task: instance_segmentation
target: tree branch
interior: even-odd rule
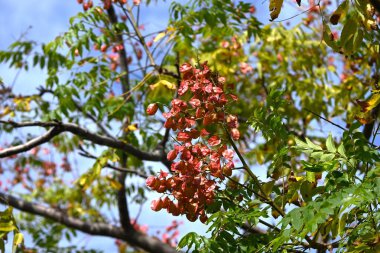
[[[8,157],[13,155],[27,151],[35,147],[48,142],[54,137],[60,134],[62,132],[56,127],[52,127],[54,128],[49,129],[46,133],[23,144],[18,145],[16,146],[1,150],[0,153],[0,158]]]
[[[178,79],[180,76],[168,70],[163,68],[157,64],[156,63],[153,56],[151,51],[149,49],[145,41],[145,38],[141,33],[132,11],[132,8],[126,2],[125,6],[121,4],[121,8],[126,16],[130,22],[135,32],[137,37],[147,56],[149,60],[151,66],[160,74],[168,75]]]
[[[285,212],[273,202],[274,201],[267,196],[266,196],[265,192],[258,178],[251,170],[242,155],[234,142],[231,137],[231,135],[225,125],[223,125],[224,129],[226,133],[226,137],[227,137],[234,150],[242,163],[245,170],[253,180],[258,188],[260,192],[254,192],[256,196],[257,196],[262,199],[265,203],[269,204],[270,206],[281,214],[281,216],[285,216]]]
[[[79,219],[67,216],[67,214],[55,209],[38,204],[26,201],[0,191],[0,203],[11,206],[21,211],[47,218],[71,228],[93,235],[105,236],[123,240],[130,244],[151,252],[173,253],[177,252],[175,249],[157,239],[148,236],[131,228],[126,231],[119,227],[104,223],[96,222],[85,222]]]
[[[141,45],[144,49],[144,50],[147,55],[152,66],[153,66],[156,68],[157,66],[153,57],[149,49],[146,44],[144,37],[141,33],[139,29],[136,21],[131,8],[128,4],[127,2],[126,5],[126,10],[123,4],[121,7],[124,13],[127,17],[132,25],[133,28],[139,40]]]
[[[126,196],[126,188],[125,184],[126,174],[125,172],[120,172],[118,176],[118,181],[122,186],[117,192],[117,200],[119,212],[119,215],[120,223],[122,227],[125,231],[132,229],[132,226],[129,213],[128,204]]]
[[[88,118],[92,120],[103,133],[107,136],[111,138],[113,138],[113,137],[108,131],[94,116],[89,113],[84,111],[82,106],[81,106],[75,102],[74,103],[75,107],[81,112]]]
[[[9,124],[16,128],[21,127],[37,126],[44,127],[52,127],[48,132],[39,137],[31,140],[24,144],[18,145],[14,147],[8,148],[0,151],[0,158],[8,157],[9,156],[27,151],[37,146],[50,141],[54,137],[64,132],[69,132],[80,137],[85,140],[88,140],[96,144],[122,150],[142,160],[151,161],[160,161],[166,165],[170,167],[170,162],[167,160],[163,150],[156,150],[153,152],[148,152],[142,151],[132,145],[125,143],[125,142],[101,135],[95,134],[86,129],[82,128],[77,125],[71,123],[53,122],[25,122],[19,123],[11,121],[6,121],[0,120],[0,123]]]

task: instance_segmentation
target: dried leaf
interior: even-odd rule
[[[283,4],[283,0],[270,0],[270,2],[269,9],[271,13],[270,14],[271,18],[270,20],[272,21],[278,17],[281,11],[282,6]]]
[[[153,41],[156,42],[163,38],[164,36],[165,38],[166,32],[162,32],[158,34],[157,35],[154,39]]]
[[[152,85],[150,85],[150,88],[153,90],[159,87],[162,87],[163,86],[171,90],[175,90],[176,89],[176,85],[175,84],[170,82],[166,80],[159,80],[158,82]]]
[[[334,25],[336,25],[347,10],[348,5],[348,1],[346,0],[347,1],[343,1],[334,12],[330,18],[330,22]]]

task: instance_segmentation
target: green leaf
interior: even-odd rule
[[[343,28],[341,34],[340,41],[342,46],[350,39],[351,39],[353,35],[356,31],[358,27],[357,21],[352,18],[348,19]]]
[[[312,165],[306,164],[302,161],[302,163],[303,163],[305,167],[304,169],[305,171],[316,172],[323,172],[324,170],[325,169],[321,166],[316,164],[310,164]]]
[[[304,142],[297,138],[295,138],[296,146],[297,147],[301,149],[306,149],[306,150],[310,149],[307,143]]]
[[[330,133],[326,141],[326,146],[328,151],[332,153],[335,153],[336,152],[336,148],[332,137],[331,133]]]
[[[306,171],[306,179],[307,181],[312,183],[316,182],[315,175],[315,173],[310,171]]]
[[[348,217],[348,213],[344,213],[340,219],[339,222],[339,226],[338,233],[341,237],[344,234],[345,230],[346,222]]]
[[[305,202],[308,202],[312,200],[314,185],[314,184],[308,181],[304,181],[301,185],[300,190],[301,195]]]
[[[358,42],[360,38],[360,36],[358,36],[358,29],[359,29],[358,25],[358,21],[352,17],[346,22],[342,30],[340,41],[340,44],[346,54],[352,54],[354,49],[354,45],[355,43],[359,43],[362,41]],[[355,37],[357,41],[356,42],[355,41]]]
[[[177,248],[180,249],[184,248],[184,247],[189,245],[189,241],[191,241],[191,240],[194,236],[195,233],[193,232],[191,232],[187,234],[179,241]]]
[[[364,38],[364,33],[360,28],[355,34],[353,40],[353,47],[352,52],[354,53],[358,51],[362,42]]]
[[[318,151],[311,153],[311,155],[310,156],[315,159],[320,159],[321,157],[324,153],[323,151]]]
[[[16,252],[17,246],[21,244],[22,243],[23,243],[24,238],[22,233],[16,232],[18,233],[15,233],[13,241],[12,252],[12,253]]]
[[[338,148],[338,153],[343,157],[347,159],[346,153],[343,143],[341,143]]]
[[[275,180],[273,180],[268,182],[267,182],[262,185],[262,189],[263,189],[265,195],[268,196],[272,191],[273,187],[275,183]]]
[[[326,23],[324,23],[323,28],[323,41],[330,47],[335,51],[339,51],[339,48],[337,44],[337,41],[334,40],[334,37],[328,24]]]
[[[325,162],[331,161],[335,158],[335,154],[331,154],[325,153],[327,154],[323,154],[320,158],[320,161]]]
[[[340,219],[338,217],[334,217],[332,222],[331,225],[331,234],[333,239],[335,239],[337,237],[339,230],[339,225]]]
[[[319,146],[310,141],[310,139],[306,138],[305,139],[308,145],[311,149],[317,150],[321,150],[323,149]]]

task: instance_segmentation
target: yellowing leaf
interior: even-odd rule
[[[270,10],[271,21],[272,21],[278,17],[281,11],[282,6],[283,4],[283,0],[270,0],[269,10]]]
[[[273,180],[268,182],[267,182],[262,185],[262,187],[263,191],[266,196],[269,196],[272,191],[273,187],[275,183],[275,180]]]
[[[10,107],[6,106],[7,107],[3,108],[3,111],[0,116],[4,116],[12,112],[12,109]]]
[[[3,232],[10,232],[16,229],[17,229],[15,225],[14,224],[13,220],[9,220],[11,221],[1,221],[0,224],[0,231]]]
[[[363,112],[367,112],[375,108],[380,102],[380,94],[376,93],[369,98],[369,99],[365,101],[358,100],[356,101],[359,106],[361,107],[362,111]]]
[[[111,187],[116,190],[120,190],[122,188],[122,184],[121,184],[116,180],[108,176],[106,178],[108,182],[109,182]]]
[[[136,124],[130,124],[132,125],[128,125],[124,130],[127,132],[129,132],[137,130],[138,128]]]
[[[84,187],[86,185],[87,179],[87,175],[84,175],[78,179],[77,183],[82,187]]]
[[[367,31],[371,31],[378,30],[378,27],[375,20],[371,19],[373,18],[370,19],[366,18],[368,19],[364,19],[362,22]]]
[[[348,5],[348,1],[346,0],[342,2],[334,12],[330,18],[330,22],[334,25],[336,25],[344,14],[346,13]]]
[[[263,152],[256,152],[256,157],[257,161],[261,166],[264,162],[264,157]]]
[[[157,35],[154,39],[153,41],[156,42],[160,40],[161,39],[166,36],[166,32],[162,32],[158,34]]]
[[[86,173],[81,176],[76,182],[82,189],[83,190],[87,190],[89,186],[91,186],[94,181],[100,176],[101,170],[102,168],[106,166],[109,160],[113,158],[113,154],[114,153],[109,150],[104,150],[106,151],[103,151],[102,155],[98,157],[96,161],[90,170]]]
[[[175,90],[176,89],[176,85],[175,84],[170,82],[166,80],[159,80],[158,82],[152,85],[150,85],[150,88],[153,90],[160,87],[165,87],[171,90]]]
[[[306,180],[311,183],[317,182],[316,181],[315,172],[307,171],[306,172]]]
[[[23,234],[21,233],[16,233],[14,236],[12,250],[13,253],[16,252],[17,246],[21,244],[23,242],[24,238]]]
[[[374,120],[374,119],[371,114],[370,112],[362,113],[364,112],[360,112],[355,115],[355,119],[359,121],[362,124],[369,124],[373,122]]]
[[[16,105],[17,110],[24,111],[30,111],[30,107],[31,97],[24,98],[22,97],[17,97],[13,99],[13,101]]]
[[[175,30],[176,32],[176,28],[174,27],[168,27],[167,29],[167,33],[169,36],[166,42],[167,43],[175,38],[177,34],[176,34]]]
[[[85,210],[79,205],[76,205],[74,208],[75,212],[80,215],[81,215],[85,214]]]

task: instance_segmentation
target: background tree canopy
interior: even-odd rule
[[[263,2],[198,0],[170,2],[170,19],[165,29],[151,33],[144,29],[144,10],[158,6],[161,2],[116,0],[77,0],[84,10],[68,20],[70,27],[50,42],[36,42],[23,36],[0,52],[0,63],[27,73],[41,68],[46,74],[45,81],[35,91],[25,85],[24,92],[16,92],[13,84],[5,80],[0,83],[0,131],[1,136],[0,161],[0,252],[4,252],[7,239],[13,233],[13,251],[28,252],[95,252],[99,250],[85,250],[70,242],[80,232],[113,238],[120,252],[174,252],[178,250],[203,252],[380,252],[379,198],[380,194],[379,116],[380,88],[379,0],[326,0],[294,1],[272,0]],[[207,235],[194,231],[177,240],[179,222],[174,222],[158,237],[138,219],[140,212],[148,213],[154,210],[186,217],[191,222],[199,220],[209,228]],[[264,9],[269,11],[266,23],[257,17]],[[33,238],[33,245],[23,244],[25,234]],[[135,205],[142,207],[139,212],[131,211]],[[152,192],[158,192],[152,200]]]

